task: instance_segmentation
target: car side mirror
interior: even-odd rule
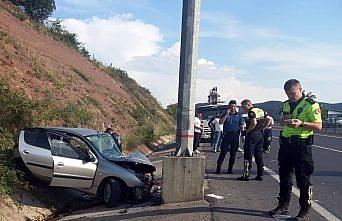
[[[88,159],[89,161],[87,162],[95,162],[96,158],[92,155],[94,154],[88,153]]]
[[[86,161],[87,162],[94,162],[96,160],[94,156],[90,153],[89,152],[85,152],[84,155],[83,157],[82,155],[82,160]]]

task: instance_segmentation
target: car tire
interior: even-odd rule
[[[118,181],[113,179],[109,179],[104,185],[103,190],[103,200],[106,206],[109,207],[117,206],[122,198],[122,193],[123,189],[121,183]]]

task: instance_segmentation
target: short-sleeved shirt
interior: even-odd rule
[[[293,119],[298,119],[304,122],[308,122],[321,123],[322,121],[321,116],[321,112],[320,107],[318,103],[310,99],[305,97],[294,107],[296,108],[291,108],[291,105],[289,101],[285,101],[283,108],[282,116],[287,115],[291,115],[292,120]],[[286,125],[283,127],[282,136],[286,137],[297,136],[298,136],[302,138],[306,138],[313,134],[313,130],[311,130],[305,127],[293,128],[291,128]]]
[[[219,123],[220,119],[221,118],[216,117],[218,118],[214,118],[213,122],[212,120],[212,124],[213,124],[215,128],[215,132],[222,132],[223,130],[223,125]]]
[[[196,127],[201,127],[201,120],[197,117],[195,117],[194,123],[195,129],[194,127],[194,132],[199,133],[201,133],[201,130]]]
[[[258,132],[261,132],[263,125],[265,121],[266,114],[265,113],[262,109],[253,107],[248,112],[248,117],[246,121],[246,128],[250,128],[249,127],[251,123],[251,121],[254,117],[257,121],[257,124],[253,130],[248,133],[250,134]]]
[[[223,125],[223,131],[226,132],[235,132],[240,131],[241,127],[242,126],[244,121],[242,116],[241,114],[237,112],[237,113],[229,115],[225,121]],[[223,116],[227,114],[225,113],[224,113]]]
[[[271,129],[274,125],[274,121],[273,116],[272,118],[269,114],[268,116],[267,114],[266,119],[268,119],[270,120],[270,123],[268,127],[267,128],[267,129]],[[266,121],[265,119],[264,125],[266,122]]]

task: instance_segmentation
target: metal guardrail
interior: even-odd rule
[[[322,132],[328,133],[331,134],[342,134],[342,124],[336,123],[323,123],[323,127]]]
[[[323,122],[323,127],[321,131],[319,132],[322,133],[338,135],[342,135],[342,124],[336,123],[329,123]],[[275,128],[280,129],[281,129],[280,124],[279,126],[279,121],[275,121]]]

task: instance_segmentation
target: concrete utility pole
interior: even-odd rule
[[[198,42],[200,18],[200,8],[201,0],[183,0],[182,24],[181,47],[180,59],[179,78],[178,100],[177,119],[177,145],[176,156],[193,156],[194,125],[195,109],[196,87],[198,46]]]
[[[163,185],[162,196],[164,203],[175,203],[189,201],[202,200],[204,197],[204,185],[205,159],[205,155],[193,156],[194,121],[195,109],[196,74],[197,68],[198,39],[199,29],[200,0],[183,0],[182,29],[179,77],[178,107],[177,114],[177,147],[176,156],[164,156],[162,163]]]

